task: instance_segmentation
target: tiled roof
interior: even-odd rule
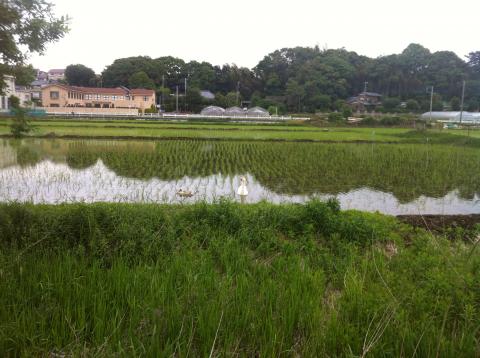
[[[130,92],[130,94],[134,95],[138,95],[151,96],[155,93],[154,92],[153,90],[145,89],[131,89]]]

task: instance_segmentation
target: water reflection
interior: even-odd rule
[[[11,166],[0,171],[0,201],[5,202],[13,201],[39,203],[88,202],[126,202],[165,203],[186,203],[202,200],[212,201],[223,197],[240,201],[241,197],[236,194],[242,175],[224,176],[220,174],[199,178],[183,177],[177,180],[169,181],[154,178],[147,180],[120,177],[99,159],[95,165],[85,169],[72,169],[68,165],[45,161],[29,167]],[[477,195],[471,200],[460,199],[457,191],[453,191],[441,198],[433,198],[422,196],[410,203],[400,203],[394,195],[376,190],[364,188],[334,195],[319,194],[311,195],[292,195],[275,193],[262,185],[249,173],[244,173],[248,181],[249,194],[244,201],[250,203],[266,200],[270,202],[279,203],[289,202],[302,203],[314,197],[324,199],[335,197],[339,200],[342,209],[353,209],[397,215],[402,214],[461,214],[480,213],[479,197]],[[189,190],[196,193],[192,198],[181,198],[176,194],[179,189]]]

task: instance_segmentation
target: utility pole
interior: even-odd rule
[[[161,109],[162,104],[165,108],[164,96],[165,82],[165,77],[166,76],[162,75],[162,87],[161,100],[162,102],[160,108]]]
[[[465,86],[466,82],[467,81],[463,80],[462,91],[461,103],[460,112],[460,124],[462,123],[463,113],[464,106],[464,102]]]
[[[367,87],[368,83],[366,80],[364,83],[364,93],[367,92]]]
[[[177,84],[176,89],[176,113],[178,113],[178,101],[179,89]]]
[[[433,100],[434,86],[430,86],[430,95],[431,93],[430,100],[430,108],[429,121],[431,124],[432,118],[432,114]]]
[[[241,82],[237,81],[236,96],[236,104],[239,105],[239,87],[240,83]]]
[[[185,87],[184,90],[184,101],[185,113],[187,110],[187,78],[185,78],[184,83],[185,83],[184,86]]]

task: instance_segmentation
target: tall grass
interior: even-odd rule
[[[0,206],[0,353],[4,356],[60,355],[233,356],[459,356],[471,357],[479,354],[480,257],[474,246],[415,231],[390,217],[356,212],[340,212],[336,202],[277,206],[264,203],[242,206],[227,201],[210,205],[202,203],[185,206],[130,205],[112,204],[40,206],[12,204]]]

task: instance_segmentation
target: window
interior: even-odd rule
[[[50,99],[56,100],[59,99],[59,92],[57,91],[50,91]]]
[[[104,100],[108,100],[109,98],[109,96],[105,95],[103,97]]]
[[[119,100],[124,100],[124,96],[119,96]]]
[[[96,94],[95,97],[96,100],[100,100],[100,95],[98,94]]]
[[[116,95],[112,95],[112,100],[115,100],[113,101],[117,100],[117,96]]]
[[[148,101],[148,96],[145,96],[143,97],[144,101]]]

